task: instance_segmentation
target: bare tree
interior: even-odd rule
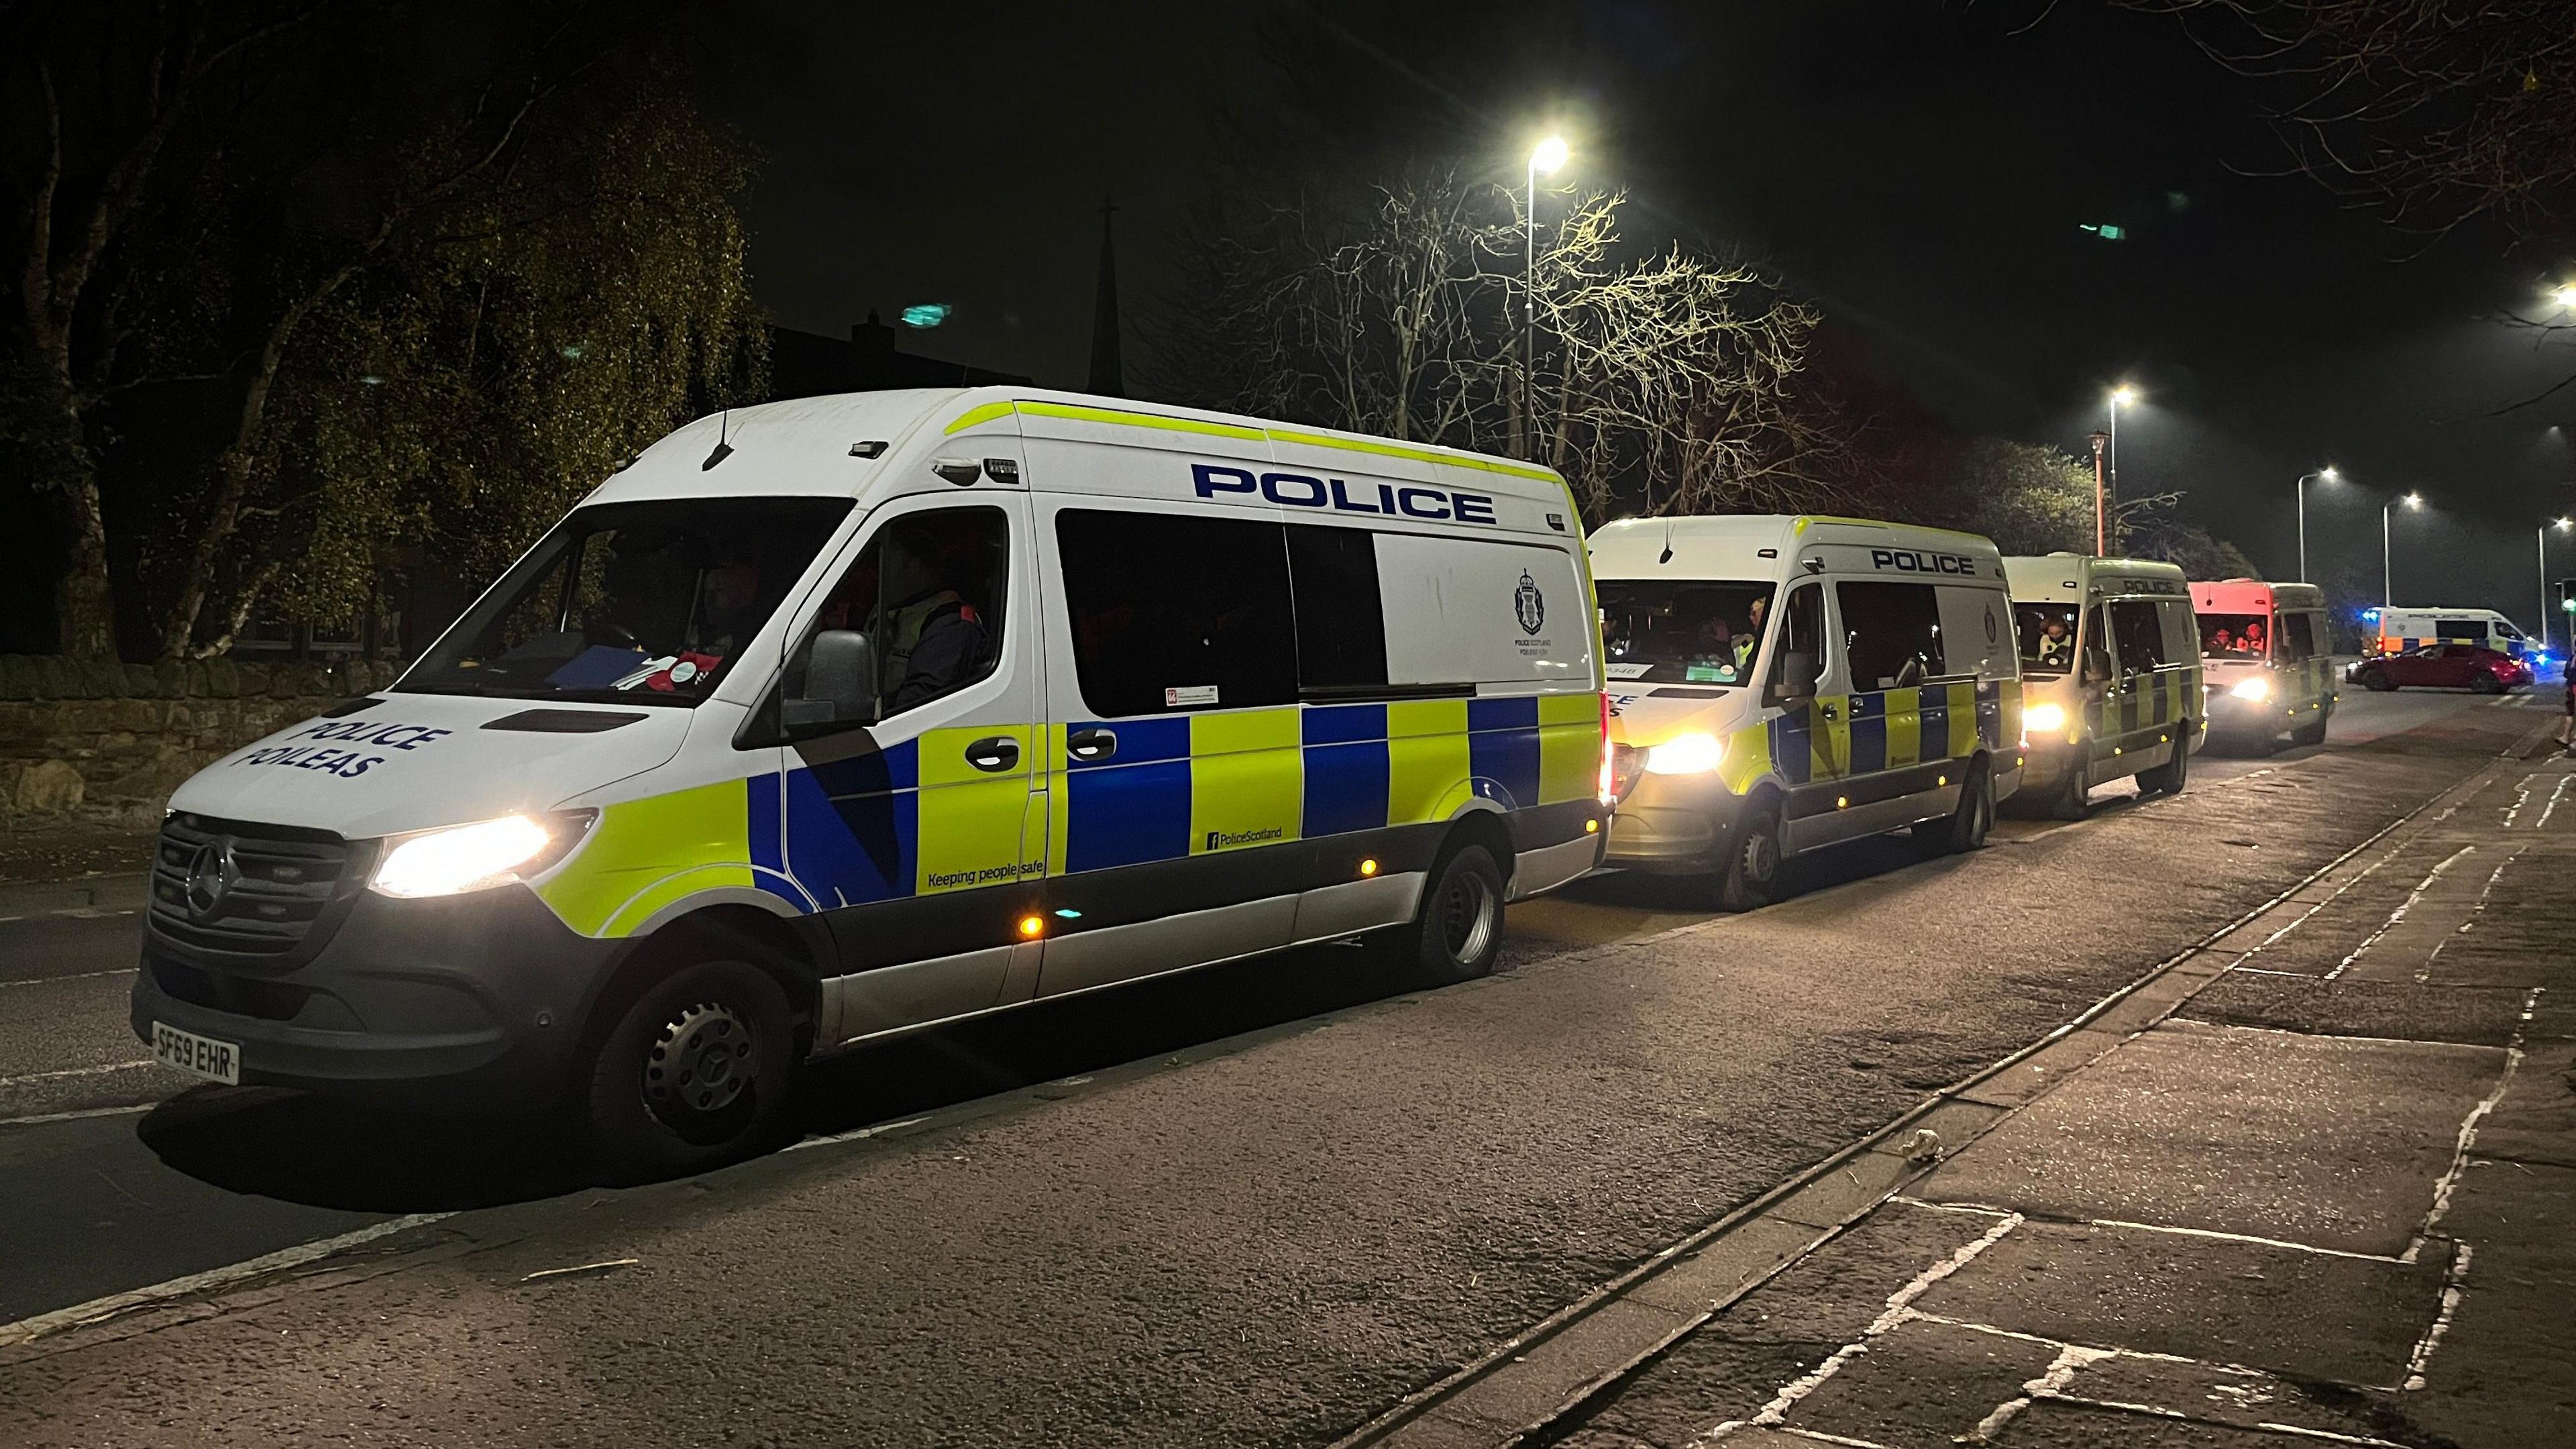
[[[1842,435],[1803,402],[1796,385],[1817,318],[1752,270],[1680,251],[1634,256],[1619,237],[1620,193],[1581,195],[1542,236],[1532,279],[1524,273],[1525,219],[1513,194],[1438,171],[1383,186],[1366,208],[1343,213],[1310,201],[1272,208],[1259,223],[1214,241],[1205,260],[1215,302],[1187,351],[1226,382],[1205,389],[1206,400],[1256,413],[1545,461],[1567,476],[1587,516],[1831,506],[1841,494],[1827,479]],[[1537,348],[1524,359],[1521,317],[1533,291]]]
[[[2287,81],[2300,95],[2275,121],[2295,164],[2344,196],[2376,205],[2399,226],[2437,235],[2473,217],[2492,216],[2526,237],[2554,229],[2576,173],[2576,20],[2564,0],[2123,0],[2133,8],[2193,16],[2196,39],[2219,61],[2242,74]]]

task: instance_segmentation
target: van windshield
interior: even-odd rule
[[[2202,655],[2207,658],[2263,659],[2269,655],[2268,620],[2264,614],[2203,613],[2196,615],[2202,639]]]
[[[527,555],[406,673],[396,689],[414,692],[690,706],[707,696],[742,649],[749,645],[853,505],[848,498],[729,497],[616,503],[576,509]]]
[[[1611,680],[1729,685],[1748,682],[1755,667],[1775,586],[1769,582],[1628,580],[1597,580],[1607,673]]]
[[[2015,604],[2014,611],[2021,663],[2024,673],[2057,674],[2068,672],[2073,666],[2077,651],[2078,607],[2071,603]]]

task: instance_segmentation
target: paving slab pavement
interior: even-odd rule
[[[1868,1449],[1969,1443],[2270,1449],[2323,1442],[2439,1449],[2576,1443],[2576,1039],[2563,1005],[2576,1001],[2576,812],[2547,812],[2547,801],[2576,798],[2576,764],[2509,764],[2223,941],[2225,966],[2175,989],[2179,1015],[2077,1053],[2056,1081],[1996,1094],[2012,1112],[1846,1233],[1828,1239],[1530,1441],[1608,1449],[1829,1443]]]

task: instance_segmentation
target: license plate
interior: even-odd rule
[[[152,1045],[154,1056],[162,1064],[203,1079],[229,1085],[239,1085],[240,1069],[237,1045],[196,1035],[155,1021]]]

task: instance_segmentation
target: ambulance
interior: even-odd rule
[[[1493,457],[1225,415],[1031,389],[896,391],[782,402],[701,419],[666,437],[597,488],[501,577],[396,683],[225,756],[178,789],[158,843],[130,1020],[161,1061],[208,1079],[462,1103],[567,1104],[608,1159],[669,1172],[717,1161],[768,1139],[799,1062],[860,1041],[1305,943],[1372,937],[1423,980],[1459,981],[1492,968],[1508,901],[1549,890],[1596,867],[1606,838],[1607,723],[1580,522],[1557,474]]]
[[[2492,609],[2423,607],[2419,608],[2386,608],[2376,611],[2376,631],[2364,641],[2364,658],[2401,654],[2431,645],[2459,643],[2489,648],[2516,658],[2525,658],[2537,648],[2506,616]]]
[[[1597,530],[1591,544],[1612,709],[1614,815],[1607,863],[1618,868],[1701,877],[1724,909],[1752,909],[1777,895],[1783,859],[1840,842],[1908,828],[1931,851],[1971,851],[1984,843],[1996,806],[2020,785],[2021,686],[2005,575],[1993,544],[1972,534],[1828,517],[1747,516],[1625,520]]]
[[[2191,582],[2190,593],[2200,633],[2207,729],[2210,737],[2260,749],[2286,731],[2296,745],[2321,744],[2340,695],[2332,665],[2322,590],[2313,584],[2234,580]]]
[[[2061,554],[2003,559],[2011,592],[2023,683],[2024,800],[2064,819],[2081,815],[2092,787],[2134,775],[2144,793],[2174,793],[2184,788],[2191,754],[2200,745],[2204,715],[2199,640],[2185,574],[2170,563]]]

